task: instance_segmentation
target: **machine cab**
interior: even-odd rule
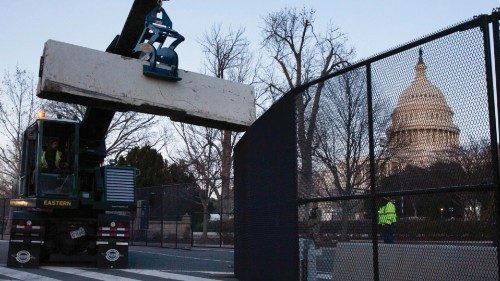
[[[19,187],[19,197],[27,197],[74,198],[78,193],[77,189],[78,153],[78,129],[79,124],[77,121],[60,119],[39,119],[26,129],[23,139],[23,151]]]

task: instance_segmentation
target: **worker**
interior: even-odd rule
[[[318,203],[314,202],[311,209],[309,213],[309,234],[311,238],[315,240],[319,237],[322,213],[322,212],[320,208],[318,207]]]
[[[395,239],[395,225],[397,217],[396,212],[396,207],[394,203],[391,199],[387,197],[383,199],[383,206],[380,207],[378,211],[378,223],[381,227],[381,230],[384,242],[388,244],[393,244]]]
[[[42,168],[52,171],[60,168],[60,164],[62,156],[62,153],[59,149],[59,141],[58,139],[55,139],[51,140],[49,145],[46,149],[42,154],[41,160],[42,164]]]

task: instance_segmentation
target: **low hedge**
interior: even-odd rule
[[[431,220],[421,219],[417,220],[407,219],[400,219],[396,224],[396,237],[398,240],[419,241],[490,241],[494,239],[494,228],[492,222],[482,221],[444,220]],[[341,237],[341,233],[342,221],[333,221],[321,222],[320,231],[321,236],[333,238],[341,240],[368,239],[371,237],[371,220],[351,220],[346,222],[347,226],[346,236]],[[308,233],[308,226],[306,222],[299,223],[300,232],[304,234]]]

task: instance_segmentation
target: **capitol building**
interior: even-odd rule
[[[460,146],[460,131],[454,120],[454,113],[448,104],[442,91],[427,78],[427,67],[424,61],[423,50],[420,48],[414,71],[414,77],[406,88],[399,94],[397,102],[390,116],[390,122],[385,132],[385,141],[380,163],[381,172],[386,176],[396,173],[411,165],[423,168],[427,168],[439,161],[447,162],[455,156],[454,154]],[[349,184],[352,189],[348,195],[357,194],[364,194],[369,189],[370,179],[369,181],[370,169],[368,155],[361,156],[359,161],[354,159],[362,168],[349,171],[352,175],[351,179],[346,178],[346,163],[341,160],[336,163],[337,181],[331,169],[325,169],[318,173],[315,180],[316,185],[314,189],[321,196],[332,196],[345,195],[338,192],[341,188],[345,190]],[[324,205],[324,220],[340,219],[342,208]],[[362,217],[362,212],[358,212],[360,205],[352,208],[352,214],[354,219]],[[335,188],[331,185],[335,182]]]
[[[454,122],[454,113],[447,103],[442,91],[428,80],[426,72],[427,67],[424,61],[422,48],[420,49],[417,63],[415,67],[415,75],[413,80],[407,88],[401,94],[391,115],[391,124],[386,132],[388,151],[390,155],[389,171],[411,165],[422,167],[428,167],[437,161],[449,158],[450,154],[459,147],[459,137],[460,131]]]
[[[400,171],[411,165],[423,168],[427,168],[439,161],[447,162],[456,157],[455,153],[460,146],[460,131],[454,120],[454,113],[448,104],[442,91],[427,78],[427,66],[424,61],[424,52],[421,48],[415,58],[416,62],[412,79],[405,89],[398,94],[397,101],[390,115],[390,122],[386,128],[380,156],[379,168],[382,174],[386,176]],[[351,161],[362,167],[350,167],[353,171],[346,171],[347,165],[341,151],[336,160],[337,185],[342,187],[347,185],[347,182],[361,193],[365,192],[369,187],[370,168],[368,155],[360,155],[358,160],[354,157]],[[316,173],[315,178],[316,185],[315,189],[323,196],[331,196],[340,195],[329,183],[335,182],[334,171],[328,168],[323,168]],[[345,178],[348,173],[352,174],[350,179]],[[328,190],[328,194],[323,194],[321,190]]]

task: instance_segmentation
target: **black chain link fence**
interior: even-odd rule
[[[229,180],[230,184],[229,189],[225,192],[230,195],[224,194],[220,186],[221,179],[211,179],[209,180],[200,180],[195,183],[175,184],[137,189],[136,194],[137,207],[136,211],[130,213],[131,221],[130,241],[132,245],[185,249],[193,247],[203,247],[234,248],[234,218],[232,210],[233,206],[233,192],[232,179]],[[9,240],[11,219],[9,198],[0,198],[0,240]],[[207,199],[201,182],[212,182],[211,189],[217,190],[212,197]],[[202,201],[207,202],[207,209],[204,213]]]
[[[6,240],[10,239],[10,225],[11,227],[10,212],[11,208],[10,207],[10,198],[0,198],[0,214],[1,218],[0,233],[0,240]]]
[[[298,208],[301,280],[498,280],[498,197],[499,193],[497,117],[490,44],[490,24],[493,20],[495,48],[498,48],[498,14],[473,19],[352,66],[314,84],[296,96],[298,184],[299,204]],[[499,56],[496,50],[497,69]]]
[[[131,240],[133,245],[139,245],[186,249],[193,247],[227,247],[232,248],[234,244],[234,228],[232,208],[232,183],[226,196],[220,187],[221,179],[211,179],[209,180],[199,180],[195,183],[176,184],[142,188],[137,188],[137,210],[133,218]],[[213,188],[213,196],[206,197],[211,192],[206,192],[206,188]]]

